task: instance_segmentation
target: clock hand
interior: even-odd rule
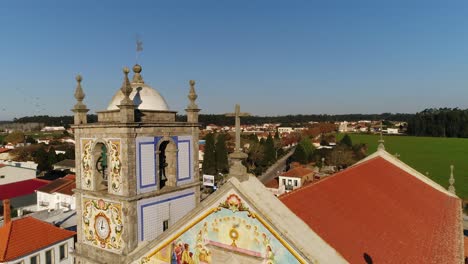
[[[101,223],[100,228],[102,231],[104,228],[104,223],[101,219]]]

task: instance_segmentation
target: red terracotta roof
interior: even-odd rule
[[[281,174],[281,176],[300,178],[315,172],[312,170],[301,166],[292,169],[286,172]]]
[[[265,184],[266,187],[269,188],[273,188],[278,189],[279,187],[279,179],[277,178],[275,178],[271,180],[266,183]]]
[[[0,200],[9,199],[30,194],[34,193],[36,190],[45,185],[49,183],[49,181],[38,179],[29,179],[31,180],[27,180],[8,184],[0,185]]]
[[[69,174],[65,176],[65,177],[57,179],[44,186],[36,190],[38,191],[51,194],[54,193],[60,193],[69,195],[73,195],[72,189],[76,188],[75,179],[75,175],[73,174]]]
[[[461,207],[461,200],[435,188],[382,157],[378,156],[318,182],[304,187],[280,197],[282,202],[351,263],[364,263],[364,254],[370,256],[374,263],[460,263],[463,257]]]
[[[66,195],[70,195],[70,196],[74,194],[73,189],[77,188],[76,187],[76,185],[74,181],[73,183],[66,186],[56,191],[58,193],[64,194]]]
[[[0,153],[2,153],[10,151],[12,149],[4,148],[0,148]]]
[[[468,237],[464,236],[464,257],[467,258],[468,258]]]
[[[26,217],[21,219],[13,220],[0,228],[0,262],[4,262],[13,260],[54,244],[72,237],[77,233],[56,227],[51,224],[38,220],[32,217]]]

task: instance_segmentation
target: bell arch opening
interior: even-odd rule
[[[94,173],[95,189],[96,191],[107,190],[108,188],[108,150],[106,145],[98,141],[94,147],[93,151],[94,167]]]
[[[167,186],[176,187],[177,167],[177,148],[175,143],[171,140],[163,140],[160,144],[157,151],[158,157],[158,166],[159,188],[161,189]]]

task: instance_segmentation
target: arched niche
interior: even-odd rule
[[[94,146],[92,151],[93,163],[93,170],[94,190],[97,191],[108,190],[109,163],[109,150],[107,145],[102,141],[97,141]]]
[[[165,137],[160,140],[157,149],[158,172],[159,186],[159,190],[167,186],[175,187],[177,183],[176,176],[177,178],[177,145],[171,138]]]

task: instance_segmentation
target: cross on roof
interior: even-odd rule
[[[235,152],[241,152],[240,143],[240,132],[241,134],[240,127],[240,117],[250,116],[250,113],[240,112],[240,106],[241,105],[237,104],[235,106],[235,112],[233,113],[226,113],[225,115],[229,117],[235,116],[235,131],[236,135],[235,148]]]

